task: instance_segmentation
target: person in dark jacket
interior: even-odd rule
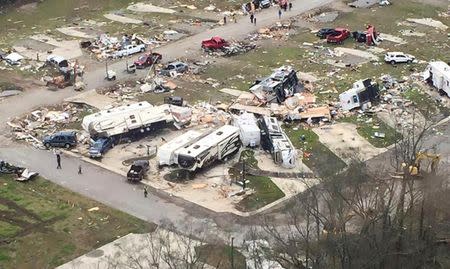
[[[61,164],[61,157],[59,153],[57,155],[56,153],[57,163],[57,169],[62,169]]]

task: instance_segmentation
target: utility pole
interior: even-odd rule
[[[242,176],[241,180],[243,189],[244,191],[246,187],[245,170],[245,158],[243,158],[242,163],[242,173],[241,178]]]
[[[234,237],[231,237],[231,268],[234,269]]]

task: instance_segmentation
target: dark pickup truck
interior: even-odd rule
[[[129,170],[127,174],[127,180],[131,182],[143,181],[142,180],[146,174],[149,169],[149,161],[145,160],[136,160],[138,161],[134,161]]]

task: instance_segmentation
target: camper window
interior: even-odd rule
[[[356,103],[358,102],[357,96],[355,94],[353,97],[353,102]]]

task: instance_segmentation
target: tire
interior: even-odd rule
[[[410,64],[412,63],[412,60],[408,60],[407,63]]]
[[[69,145],[68,143],[63,146],[67,149],[71,148],[70,147],[70,143]]]
[[[45,148],[49,149],[51,146],[49,143],[46,143],[44,144]]]
[[[397,63],[393,60],[392,60],[389,62],[393,65],[395,65]]]
[[[116,80],[116,76],[113,76],[112,79],[114,82]]]
[[[141,48],[141,50],[139,51],[144,52],[145,50],[145,48]]]

